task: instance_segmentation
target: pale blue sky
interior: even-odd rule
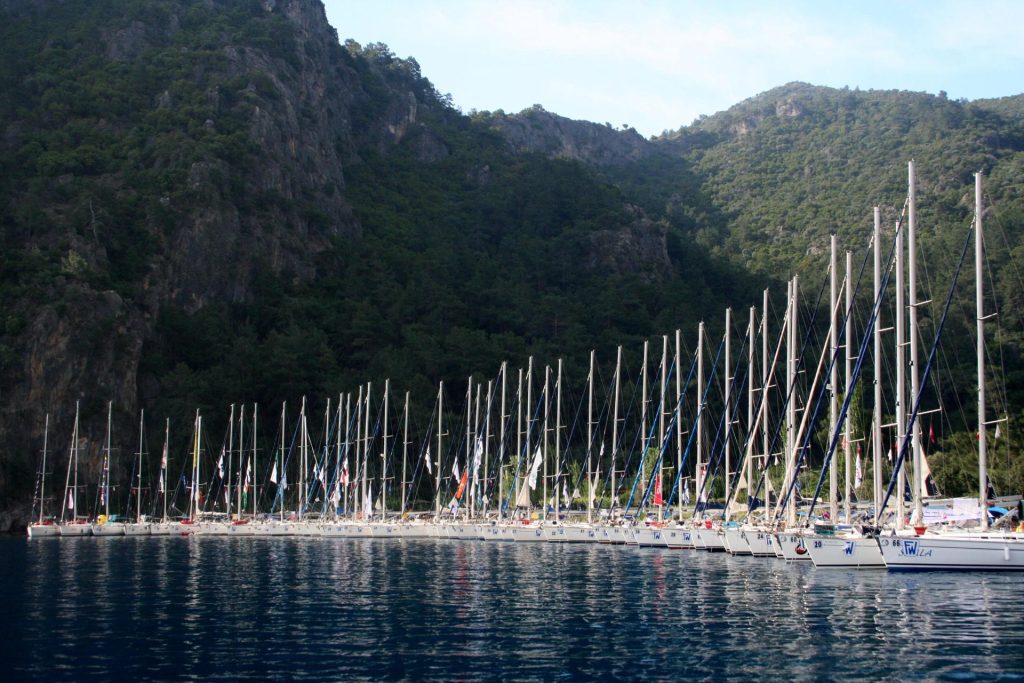
[[[949,97],[973,99],[1024,93],[1024,0],[946,0],[818,2],[610,0],[325,0],[328,17],[342,41],[385,42],[398,57],[415,57],[426,77],[463,109],[519,111],[534,104],[571,118],[631,125],[648,137],[689,123],[702,114],[712,114],[758,93],[797,79],[819,85],[948,93]]]

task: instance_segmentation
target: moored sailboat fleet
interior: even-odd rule
[[[390,381],[375,404],[372,383],[326,402],[318,434],[311,433],[312,417],[305,397],[292,424],[284,404],[270,452],[258,447],[258,406],[233,406],[220,450],[210,448],[199,412],[176,478],[171,477],[170,421],[166,422],[158,472],[147,485],[143,415],[128,487],[114,485],[111,404],[95,498],[89,506],[79,476],[81,439],[77,405],[62,496],[46,498],[48,418],[37,490],[38,516],[28,529],[29,537],[158,535],[303,536],[354,538],[447,538],[496,542],[591,543],[715,551],[846,568],[1024,570],[1024,532],[992,526],[986,458],[988,419],[986,401],[981,174],[976,175],[975,215],[926,360],[919,352],[918,296],[916,278],[916,194],[912,161],[908,197],[887,250],[883,243],[879,208],[875,209],[873,234],[858,275],[848,250],[840,283],[835,235],[831,240],[827,306],[800,307],[799,278],[791,279],[775,336],[770,336],[771,308],[767,289],[760,310],[750,307],[745,332],[737,336],[731,309],[726,311],[724,333],[714,339],[700,322],[695,349],[686,350],[680,330],[663,338],[657,371],[650,371],[651,342],[644,342],[639,376],[631,377],[618,346],[613,377],[603,382],[594,352],[590,353],[584,393],[574,402],[562,359],[541,371],[532,358],[512,376],[507,362],[485,384],[468,379],[462,409],[446,411],[445,385],[441,382],[424,435],[413,440],[409,392],[400,410],[393,410]],[[933,412],[928,385],[956,281],[972,238],[975,245],[977,341],[979,498],[943,500],[930,496],[922,417]],[[872,409],[868,428],[859,423],[869,386]],[[119,507],[127,515],[110,514],[114,495],[126,497]],[[870,292],[861,280],[871,260],[873,280]],[[858,310],[871,303],[857,335]],[[885,350],[882,335],[891,331],[894,343]],[[816,318],[827,309],[827,325]]]

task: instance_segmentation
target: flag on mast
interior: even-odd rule
[[[274,484],[278,484],[278,475],[277,462],[275,461],[270,478],[270,482]]]
[[[347,486],[349,482],[348,460],[347,461],[347,456],[343,464],[341,475],[341,483],[343,486]]]
[[[73,490],[69,490],[68,493],[67,509],[74,510],[75,506],[74,498],[74,494]]]
[[[457,457],[453,462],[452,474],[455,480],[461,480],[460,470],[458,464]]]
[[[219,458],[217,465],[219,478],[224,479],[224,461],[225,451],[223,446]]]
[[[662,491],[661,475],[656,473],[655,477],[654,490],[654,494],[653,505],[664,505],[664,501]]]
[[[535,453],[535,457],[529,474],[528,483],[530,490],[535,490],[536,488],[538,470],[542,462],[542,456],[541,449],[538,447]]]
[[[428,446],[426,450],[424,458],[426,467],[428,474],[432,475],[432,468],[430,456],[430,447]]]
[[[862,483],[862,471],[861,448],[858,444],[856,457],[855,468],[854,489],[859,488]]]
[[[459,486],[456,493],[455,499],[460,501],[467,483],[469,470],[467,469],[462,475]]]

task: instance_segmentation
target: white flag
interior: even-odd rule
[[[222,446],[222,450],[217,464],[219,478],[224,479],[224,460],[225,452]]]
[[[69,490],[68,493],[67,509],[74,510],[75,506],[74,498],[74,494],[73,490]]]
[[[480,467],[484,448],[483,444],[482,437],[478,437],[476,442],[473,460],[473,475],[475,479],[477,475],[477,471]]]
[[[862,465],[860,449],[858,448],[855,465],[855,469],[854,488],[859,488],[862,483]]]
[[[341,483],[343,486],[347,486],[349,482],[348,462],[346,457],[346,459],[344,462],[341,474]]]
[[[224,499],[226,505],[230,505],[230,487],[224,485],[223,490]]]
[[[453,462],[452,473],[456,481],[461,481],[461,475],[457,460],[457,457]]]
[[[322,485],[326,487],[325,478],[325,468],[320,468],[317,472],[317,478],[321,483]]]
[[[161,466],[162,469],[166,469],[167,465],[168,457],[168,446],[165,442],[162,455]]]
[[[432,475],[432,470],[430,454],[430,447],[428,446],[424,457],[425,459],[425,463],[428,474]]]
[[[270,478],[270,482],[276,485],[278,481],[277,466],[277,462],[275,461]]]
[[[999,439],[1001,435],[1000,425],[1001,424],[997,423],[994,434],[994,440],[998,440]]]
[[[280,487],[282,491],[286,490],[288,485],[287,480],[287,476],[286,472],[283,472],[281,478]]]
[[[682,498],[683,505],[688,506],[691,502],[691,498],[689,485],[688,481],[684,486]]]
[[[252,462],[251,460],[248,462],[244,485],[245,489],[249,488],[251,482],[252,466]]]
[[[364,515],[367,511],[372,512],[372,484],[368,486],[366,497],[364,503]]]
[[[536,451],[534,460],[529,474],[528,483],[530,489],[535,491],[537,482],[537,474],[542,461],[542,454],[539,446]]]
[[[162,469],[160,473],[159,484],[159,493],[166,493],[165,484],[164,472]]]
[[[333,492],[332,501],[336,508],[340,503],[341,498],[340,491],[340,487],[335,486]]]
[[[569,496],[567,486],[567,481],[563,480],[562,495],[563,498],[567,500],[569,499]]]

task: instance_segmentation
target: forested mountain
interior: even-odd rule
[[[860,254],[866,246],[873,204],[883,205],[890,233],[905,192],[905,161],[916,157],[920,168],[924,251],[945,278],[970,219],[971,172],[985,170],[1001,241],[991,249],[1000,289],[1006,371],[1019,378],[1021,194],[1024,100],[1018,97],[969,103],[916,93],[836,90],[791,83],[654,140],[594,123],[571,121],[537,107],[517,114],[460,111],[425,78],[413,58],[399,59],[381,44],[340,43],[318,0],[65,0],[0,0],[0,226],[3,238],[0,271],[0,508],[23,517],[42,440],[43,414],[51,414],[51,448],[66,451],[76,401],[80,401],[94,480],[108,399],[114,402],[118,440],[131,444],[139,409],[172,419],[183,434],[195,409],[223,421],[226,405],[245,401],[267,406],[336,394],[362,382],[390,379],[420,405],[429,403],[439,381],[464,382],[467,375],[492,376],[499,362],[564,357],[577,378],[591,348],[607,361],[621,343],[634,355],[642,339],[720,319],[726,305],[745,310],[797,269],[819,283],[830,230]]]

